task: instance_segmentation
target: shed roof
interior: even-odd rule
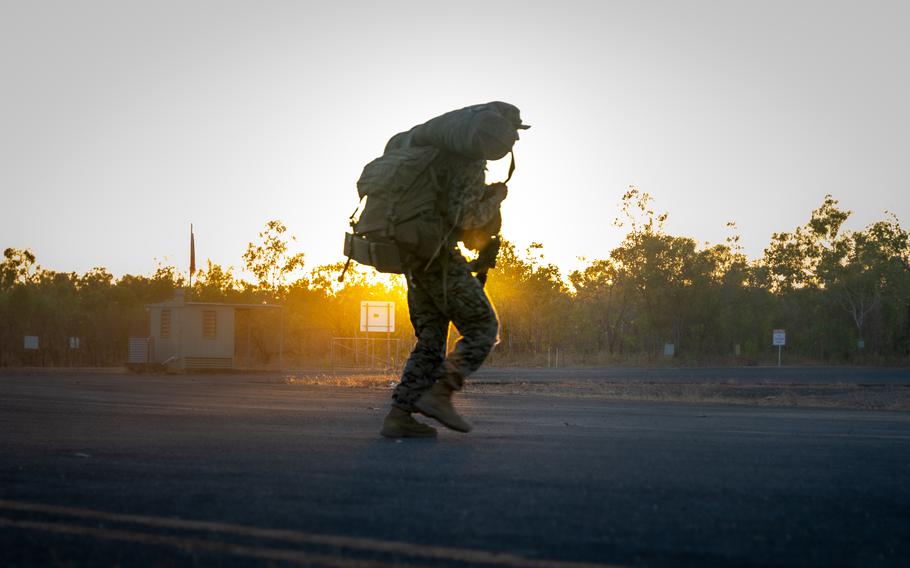
[[[282,309],[284,306],[272,304],[241,304],[218,302],[189,302],[178,300],[171,300],[157,303],[147,304],[146,307],[177,308],[195,306],[230,307],[241,309]]]

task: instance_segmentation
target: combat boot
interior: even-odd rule
[[[388,414],[385,418],[380,433],[382,436],[391,438],[412,437],[435,437],[437,433],[436,429],[430,426],[421,423],[414,419],[410,413],[397,407],[393,406]]]
[[[455,389],[443,380],[439,380],[416,401],[415,406],[422,414],[435,419],[450,429],[462,432],[469,432],[474,427],[456,412],[452,404],[452,394]]]

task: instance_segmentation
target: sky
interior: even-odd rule
[[[116,275],[153,273],[158,262],[188,268],[189,223],[195,226],[197,260],[241,268],[243,251],[270,218],[283,220],[309,267],[339,261],[348,216],[357,204],[355,183],[364,165],[380,154],[389,136],[449,110],[496,99],[514,103],[531,128],[515,146],[517,166],[503,210],[505,237],[520,245],[543,242],[545,258],[567,271],[608,255],[624,235],[613,223],[621,196],[631,184],[653,195],[656,209],[668,212],[667,232],[714,244],[728,237],[727,221],[737,222],[746,254],[758,258],[773,233],[801,226],[829,192],[854,214],[846,226],[858,230],[892,212],[910,226],[910,104],[910,4],[903,2],[769,1],[421,2],[187,1],[4,1],[0,2],[0,220],[0,247],[31,248],[46,269],[81,272],[103,265]],[[493,163],[490,180],[505,178],[505,163]]]

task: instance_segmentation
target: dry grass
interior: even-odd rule
[[[353,388],[391,389],[397,384],[399,377],[396,375],[376,374],[378,375],[319,374],[317,375],[304,375],[300,376],[288,375],[283,378],[284,384],[311,386],[325,386]]]
[[[466,392],[479,394],[538,395],[554,397],[582,397],[612,400],[645,401],[702,404],[730,404],[754,406],[853,409],[899,411],[910,411],[910,386],[835,384],[771,384],[701,383],[626,383],[599,381],[501,382],[473,382],[469,380],[466,385]],[[324,374],[288,375],[283,378],[283,383],[291,385],[389,390],[395,386],[399,378],[397,374],[341,374]]]

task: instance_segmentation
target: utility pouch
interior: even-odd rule
[[[438,214],[432,210],[426,210],[419,215],[395,226],[395,242],[404,249],[405,253],[420,259],[430,259],[445,236],[445,228]]]
[[[379,272],[390,273],[405,273],[405,263],[398,246],[394,243],[372,240],[346,233],[344,245],[344,254],[350,258],[362,264],[375,267]]]

